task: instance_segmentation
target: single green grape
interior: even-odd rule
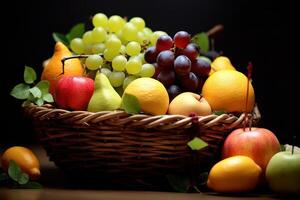
[[[118,52],[118,54],[122,44],[120,40],[116,37],[111,37],[106,41],[106,45],[105,43],[107,49],[110,51]]]
[[[138,78],[135,76],[131,76],[133,75],[126,77],[123,82],[123,90],[127,89],[125,88],[134,80]]]
[[[88,31],[84,33],[82,39],[85,45],[88,45],[93,43],[92,32],[93,31]]]
[[[92,53],[94,54],[98,54],[103,53],[106,48],[105,44],[103,43],[97,43],[93,45],[92,48]]]
[[[151,39],[153,32],[150,28],[146,27],[141,31],[143,32],[145,37],[147,41],[151,41]]]
[[[85,45],[85,46],[84,54],[88,54],[86,55],[91,54],[92,54],[92,49],[93,45],[91,44],[87,45]]]
[[[115,57],[114,58],[112,61],[112,68],[116,71],[123,71],[125,70],[125,66],[127,62],[127,60],[125,56],[123,55],[119,55]]]
[[[123,29],[121,28],[123,28],[125,24],[125,20],[119,16],[118,15],[114,15],[110,17],[108,21],[108,28],[109,32],[115,32],[115,33],[121,30]]]
[[[126,73],[122,72],[113,71],[109,76],[109,80],[112,86],[114,87],[118,87],[122,85],[125,78],[125,74]]]
[[[104,58],[104,59],[111,62],[115,56],[116,57],[119,53],[120,52],[112,51],[111,51],[107,49],[106,48],[103,54]]]
[[[141,53],[136,56],[141,60],[142,64],[145,64],[146,62],[144,57],[144,53]]]
[[[97,27],[93,29],[92,34],[92,42],[95,43],[100,43],[106,40],[107,34],[106,30],[104,28],[100,27]]]
[[[139,43],[134,41],[129,42],[126,46],[126,53],[131,56],[134,56],[139,54],[141,50],[141,47]]]
[[[108,19],[106,15],[102,13],[98,13],[94,15],[92,21],[92,22],[94,26],[95,27],[99,27],[106,28],[108,25]]]
[[[122,36],[123,36],[125,40],[130,41],[135,41],[137,38],[137,33],[138,31],[134,24],[127,22],[129,23],[126,23],[124,27],[122,32]]]
[[[152,64],[146,63],[147,64],[143,64],[141,70],[139,74],[141,77],[151,77],[153,76],[155,72],[155,68]]]
[[[129,21],[129,22],[133,24],[134,24],[138,31],[140,31],[144,29],[145,27],[145,23],[144,19],[143,19],[139,17],[135,17],[133,18]]]
[[[128,74],[138,74],[140,71],[142,66],[142,62],[138,59],[129,59],[126,64],[125,67]]]
[[[160,36],[165,35],[166,35],[168,34],[162,31],[155,31],[154,33],[153,31],[152,37],[151,35],[150,41],[153,46],[156,45],[157,40]]]
[[[84,53],[85,49],[85,46],[82,39],[80,38],[73,38],[75,39],[71,40],[70,45],[71,50],[75,53],[77,54],[81,54]]]
[[[102,67],[100,70],[100,72],[106,75],[107,77],[108,79],[111,73],[112,73],[110,69]]]
[[[87,57],[85,61],[85,64],[88,69],[92,70],[96,70],[100,68],[103,63],[103,60],[101,56],[97,55],[91,55]]]
[[[137,36],[137,42],[142,45],[148,40],[144,32],[140,31],[138,31]]]

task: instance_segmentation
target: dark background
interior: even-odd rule
[[[162,30],[172,35],[180,30],[185,30],[193,34],[207,30],[217,24],[224,24],[225,30],[216,41],[216,47],[229,57],[237,69],[244,72],[249,61],[254,65],[253,83],[256,93],[256,100],[262,115],[261,126],[272,130],[278,137],[281,143],[292,143],[292,135],[298,135],[297,116],[298,102],[296,97],[299,85],[294,77],[296,73],[296,65],[292,65],[288,50],[292,42],[291,29],[288,25],[291,18],[286,14],[285,3],[275,3],[271,1],[263,1],[257,2],[253,1],[191,0],[182,0],[178,1],[172,0],[139,0],[87,0],[83,1],[67,0],[63,1],[51,0],[47,1],[10,1],[7,9],[9,13],[2,16],[3,28],[2,49],[4,53],[1,58],[2,62],[1,90],[2,96],[0,147],[37,142],[36,138],[29,121],[22,117],[21,106],[21,101],[15,99],[9,95],[10,90],[17,84],[22,81],[24,65],[28,65],[34,67],[40,76],[43,61],[52,55],[54,44],[51,33],[58,32],[65,33],[76,23],[83,22],[90,26],[90,17],[98,12],[102,12],[110,16],[114,14],[129,17],[140,16],[146,21],[146,25],[153,30]]]

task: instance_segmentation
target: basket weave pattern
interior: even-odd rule
[[[93,113],[85,111],[69,111],[55,108],[49,105],[40,107],[33,105],[25,107],[25,112],[33,119],[34,125],[39,135],[39,139],[43,146],[46,150],[48,155],[59,167],[68,172],[86,172],[103,174],[107,176],[120,174],[137,177],[145,177],[161,175],[168,173],[176,173],[188,169],[190,164],[191,158],[195,151],[191,151],[187,144],[196,135],[208,143],[208,146],[201,150],[196,152],[199,165],[215,162],[219,157],[220,148],[227,134],[234,129],[242,126],[245,116],[244,114],[237,116],[231,114],[213,115],[201,117],[194,118],[178,115],[171,115],[151,116],[143,114],[131,115],[119,110],[115,111],[108,111]],[[253,122],[256,123],[260,117],[259,111],[256,106],[253,115]]]

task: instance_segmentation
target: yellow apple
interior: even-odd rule
[[[202,97],[198,94],[190,92],[184,92],[175,97],[170,103],[168,113],[174,115],[183,115],[188,116],[192,113],[194,113],[200,116],[204,116],[209,115],[212,113],[211,108],[207,101]]]

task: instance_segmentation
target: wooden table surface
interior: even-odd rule
[[[140,190],[136,191],[132,190],[116,189],[112,188],[106,189],[101,188],[93,189],[77,186],[75,188],[59,169],[53,163],[49,161],[44,150],[39,147],[35,146],[31,148],[36,153],[40,160],[41,164],[42,177],[40,181],[43,185],[43,189],[0,189],[0,200],[56,200],[60,199],[69,200],[81,199],[92,200],[133,200],[137,199],[148,200],[185,200],[227,199],[280,199],[271,194],[264,194],[264,193],[244,195],[237,195],[227,196],[214,193],[182,193],[158,191],[144,191]]]

